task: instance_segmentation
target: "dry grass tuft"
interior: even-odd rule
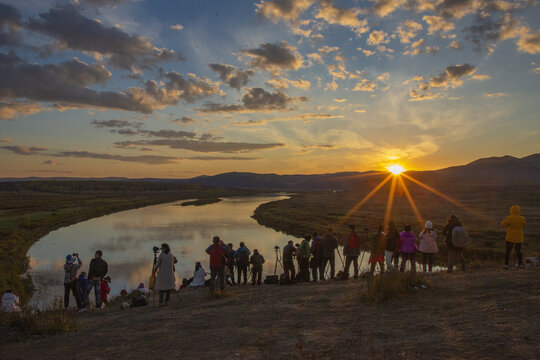
[[[410,272],[403,273],[399,272],[393,272],[380,275],[378,275],[372,278],[368,281],[367,288],[361,292],[361,300],[365,302],[373,302],[377,303],[393,299],[397,299],[424,288],[430,288],[431,284],[427,281],[423,275]]]

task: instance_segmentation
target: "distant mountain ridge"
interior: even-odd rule
[[[66,177],[46,178],[33,177],[27,178],[6,178],[0,179],[1,182],[12,181],[23,181],[54,180],[58,181],[73,180],[91,180],[137,182],[186,183],[219,187],[229,187],[255,189],[267,189],[292,191],[299,190],[346,190],[361,184],[367,179],[380,173],[376,171],[367,171],[365,172],[347,172],[305,175],[301,174],[295,175],[262,174],[246,172],[232,172],[209,176],[205,175],[187,179],[176,179],[146,178],[132,179],[120,177],[94,178],[70,178]],[[515,185],[535,185],[540,184],[540,153],[520,158],[509,156],[483,158],[464,165],[448,167],[444,169],[425,171],[409,171],[405,173],[419,180],[428,183],[463,184],[468,185],[496,185],[500,186]]]

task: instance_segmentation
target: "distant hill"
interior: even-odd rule
[[[365,172],[347,172],[323,174],[298,175],[261,174],[246,172],[232,172],[211,176],[200,176],[188,179],[173,179],[151,178],[132,179],[120,177],[96,178],[85,179],[60,177],[56,178],[2,178],[0,182],[15,181],[55,180],[59,181],[80,180],[163,183],[186,183],[219,187],[284,190],[292,191],[299,190],[347,190],[359,186],[372,179],[384,176],[375,171]],[[449,167],[444,169],[428,171],[409,171],[405,173],[427,184],[462,185],[484,185],[497,186],[520,185],[535,185],[540,184],[540,153],[520,158],[510,156],[483,158],[465,165]]]

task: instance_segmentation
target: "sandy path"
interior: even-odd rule
[[[366,359],[535,359],[540,355],[540,268],[504,272],[500,270],[483,270],[451,274],[437,274],[430,277],[435,289],[421,290],[409,297],[381,304],[364,304],[359,301],[359,293],[364,284],[360,281],[334,282],[285,286],[240,287],[228,290],[222,299],[209,301],[205,290],[184,290],[179,299],[173,295],[171,305],[166,308],[143,307],[123,311],[116,308],[88,312],[80,316],[80,331],[10,344],[2,349],[2,359],[51,359],[55,358],[104,359],[140,358],[153,359],[177,358],[194,359],[288,359],[293,358]]]

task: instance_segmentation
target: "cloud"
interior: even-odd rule
[[[258,160],[261,158],[251,157],[238,157],[234,156],[226,157],[203,156],[198,156],[196,157],[185,157],[182,159],[189,160],[212,161],[238,160],[240,161],[247,160]]]
[[[197,137],[197,134],[193,132],[179,131],[165,129],[163,130],[156,130],[158,131],[150,130],[139,130],[138,133],[141,134],[151,137],[156,137],[168,139],[188,138],[192,139]]]
[[[91,124],[98,128],[120,128],[129,127],[138,128],[143,124],[141,123],[136,123],[130,122],[124,119],[116,120],[117,119],[105,120],[100,121],[95,119],[91,121]]]
[[[0,3],[0,46],[13,46],[17,45],[20,41],[20,36],[19,32],[23,26],[21,14],[19,10],[9,5],[4,4]]]
[[[91,159],[112,160],[126,162],[133,162],[145,164],[150,165],[155,165],[172,164],[176,163],[177,158],[173,157],[165,156],[150,155],[130,156],[112,154],[102,153],[97,153],[85,151],[63,151],[55,154],[49,154],[52,156],[61,157],[87,158]]]
[[[46,160],[41,163],[45,165],[53,166],[59,164],[55,161],[51,160]]]
[[[430,46],[422,47],[426,41],[422,38],[417,41],[410,44],[409,49],[404,52],[405,56],[406,55],[414,56],[419,54],[424,53],[432,55],[436,54],[439,50],[440,48],[437,46]]]
[[[455,88],[461,86],[463,82],[463,78],[467,76],[472,76],[476,70],[476,67],[466,63],[462,65],[452,65],[447,67],[445,71],[436,76],[430,78],[430,80],[419,85],[417,89],[410,90],[409,95],[410,96],[409,101],[415,101],[433,99],[440,96],[440,89],[447,89],[448,87]]]
[[[491,78],[492,77],[486,74],[476,74],[471,77],[471,78],[475,80],[483,81],[487,80]]]
[[[238,53],[252,59],[249,63],[251,67],[263,69],[277,74],[283,70],[296,70],[302,67],[303,59],[294,46],[289,45],[287,41],[282,41],[274,44],[268,43],[263,43],[259,48],[242,50]]]
[[[390,14],[395,10],[403,5],[407,3],[407,1],[405,0],[375,0],[375,4],[376,3],[373,7],[372,11],[376,14],[381,17],[385,17],[385,16]]]
[[[175,24],[177,25],[173,25],[169,26],[169,29],[174,30],[180,31],[184,29],[184,26],[180,24]]]
[[[282,143],[257,143],[235,142],[227,142],[205,141],[181,139],[161,139],[159,140],[144,140],[130,141],[116,142],[115,145],[120,148],[128,148],[136,146],[163,146],[173,149],[190,150],[188,151],[207,153],[215,152],[230,153],[244,153],[259,150],[271,149],[286,146]]]
[[[461,49],[461,45],[459,41],[453,41],[449,44],[449,48],[451,48],[455,50],[459,50]]]
[[[427,15],[422,18],[429,26],[428,31],[428,35],[433,35],[438,32],[448,32],[454,29],[456,27],[453,23],[446,21],[443,17],[439,16],[429,16]]]
[[[257,14],[263,17],[271,20],[275,23],[281,20],[285,20],[293,24],[297,24],[300,20],[300,15],[309,8],[313,4],[315,0],[277,0],[273,1],[263,1],[255,4]]]
[[[374,92],[377,86],[373,81],[366,79],[362,79],[361,81],[357,83],[353,89],[353,91],[373,92]]]
[[[372,46],[382,44],[388,43],[390,41],[387,37],[387,33],[381,30],[376,30],[371,32],[367,40],[367,43]]]
[[[319,0],[319,8],[315,16],[317,19],[321,19],[330,24],[341,25],[350,28],[358,35],[360,35],[369,31],[369,27],[367,25],[367,20],[361,20],[357,17],[364,12],[360,8],[341,9],[334,6],[331,0]]]
[[[226,83],[232,88],[239,90],[243,87],[247,85],[249,78],[255,73],[251,70],[241,71],[236,67],[231,65],[225,64],[218,64],[215,63],[207,65],[219,75],[220,79]]]
[[[298,88],[304,90],[309,90],[311,86],[311,82],[303,79],[292,80],[282,77],[280,78],[274,78],[267,81],[267,84],[275,88],[276,89],[286,89],[290,87]]]
[[[55,102],[58,108],[79,108],[83,107],[116,109],[150,113],[157,109],[170,105],[176,105],[181,100],[189,103],[220,93],[219,85],[206,78],[198,78],[194,75],[189,75],[187,79],[175,72],[169,72],[164,75],[166,82],[161,89],[155,81],[149,80],[145,82],[145,88],[133,87],[125,91],[96,91],[87,86],[105,83],[112,75],[103,65],[97,63],[89,65],[75,58],[58,64],[29,64],[12,53],[6,54],[0,53],[0,97],[9,99],[22,98],[33,101]]]
[[[175,119],[172,121],[177,122],[184,124],[190,124],[195,123],[195,120],[192,118],[185,116],[181,117],[183,118]]]
[[[423,29],[422,25],[412,20],[406,20],[401,22],[396,30],[396,32],[400,38],[401,43],[409,43],[412,38],[416,37],[417,33]]]
[[[47,12],[39,14],[39,19],[29,19],[27,27],[31,30],[51,37],[57,40],[54,49],[61,50],[68,48],[106,57],[110,66],[130,70],[135,66],[143,66],[163,62],[185,60],[181,54],[177,54],[172,50],[154,47],[148,39],[135,35],[130,35],[117,26],[108,27],[98,20],[90,19],[84,16],[75,5],[67,3],[62,5],[56,5]]]
[[[337,118],[343,118],[343,115],[336,115],[320,113],[306,113],[302,114],[299,114],[291,116],[270,118],[259,120],[257,121],[251,120],[244,122],[234,122],[230,125],[240,125],[244,126],[255,125],[259,125],[264,124],[268,122],[281,121],[296,121],[300,120],[306,122],[314,120],[321,120]]]
[[[50,109],[44,107],[39,104],[31,102],[11,101],[4,101],[0,100],[0,120],[11,120],[15,118],[23,116],[28,116],[40,112],[45,111]]]
[[[79,2],[82,4],[88,5],[96,7],[103,7],[101,6],[108,7],[113,7],[125,1],[126,0],[75,0],[75,3]]]
[[[540,30],[531,33],[529,28],[523,28],[519,40],[517,41],[518,49],[519,51],[534,54],[540,53]]]
[[[247,91],[242,97],[242,105],[228,105],[212,103],[203,104],[203,108],[197,109],[202,112],[243,112],[264,111],[287,110],[287,105],[300,101],[307,101],[307,97],[290,97],[284,93],[280,92],[268,92],[261,88],[255,87],[247,90]]]
[[[484,93],[484,96],[492,98],[503,97],[503,96],[507,96],[508,94],[500,92],[496,92],[494,93]]]
[[[22,146],[18,146],[14,145],[15,146],[0,146],[0,150],[1,149],[7,150],[19,155],[33,155],[45,150],[48,150],[45,148],[33,146],[29,147]]]
[[[463,29],[466,34],[465,38],[476,45],[475,49],[478,51],[490,50],[494,43],[500,41],[520,36],[522,27],[518,20],[513,17],[509,14],[505,14],[495,21],[490,18],[480,18],[477,25],[472,25]]]

